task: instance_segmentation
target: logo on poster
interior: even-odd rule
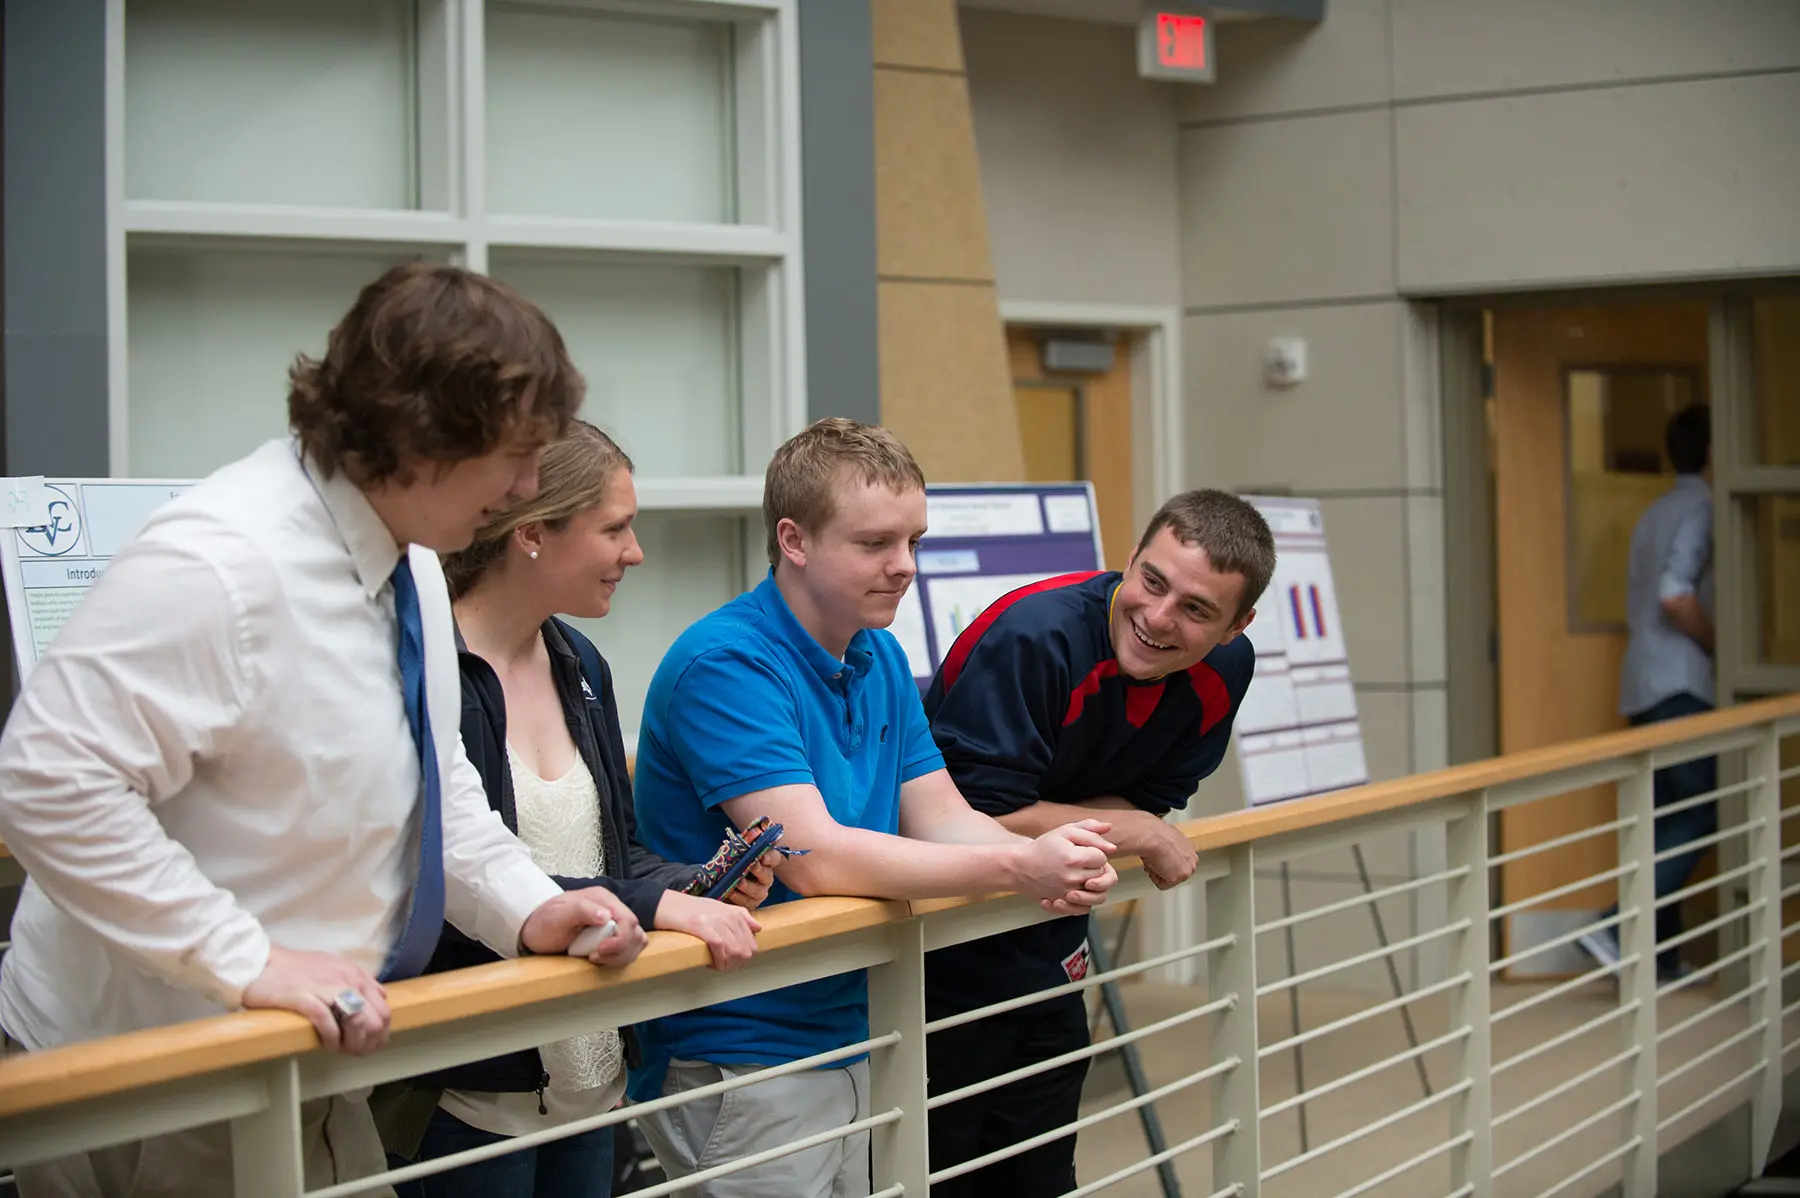
[[[70,553],[80,541],[81,526],[78,508],[73,498],[61,486],[49,485],[44,489],[52,494],[48,507],[49,517],[45,524],[18,530],[21,546],[40,556],[57,557]]]

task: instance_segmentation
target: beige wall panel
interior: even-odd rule
[[[1233,736],[1225,758],[1213,775],[1201,781],[1194,796],[1190,798],[1183,819],[1193,819],[1239,811],[1245,806],[1240,763],[1237,753],[1237,738]]]
[[[1177,305],[1181,300],[1176,168],[1175,87],[1136,77],[1134,31],[1125,27],[967,10],[962,18],[970,97],[995,270],[1001,296],[1007,299]]]
[[[1180,164],[1184,297],[1190,307],[1330,299],[1384,294],[1394,291],[1392,152],[1388,113],[1375,111],[1182,130]]]
[[[1406,476],[1401,441],[1401,303],[1388,303],[1196,316],[1184,320],[1185,425],[1190,483],[1229,489],[1286,485],[1302,496],[1312,490],[1400,489]],[[1262,356],[1270,337],[1297,336],[1307,340],[1309,380],[1285,391],[1265,386]]]
[[[1378,103],[1388,99],[1389,80],[1386,0],[1330,0],[1326,20],[1319,24],[1274,20],[1221,24],[1216,30],[1217,80],[1211,85],[1188,85],[1180,88],[1182,120],[1209,120]]]
[[[1412,693],[1413,728],[1413,773],[1426,773],[1447,768],[1449,763],[1448,732],[1448,693],[1441,689],[1424,689]]]
[[[992,280],[992,269],[973,132],[964,80],[960,77],[876,69],[874,78],[877,187],[877,262],[879,274],[913,277]]]
[[[1401,330],[1403,381],[1401,392],[1406,460],[1405,481],[1409,488],[1441,489],[1443,480],[1442,381],[1437,335],[1438,312],[1431,303],[1408,303],[1401,314]]]
[[[881,407],[882,421],[907,443],[931,482],[1020,481],[1024,476],[1023,455],[1008,375],[996,294],[991,286],[883,282],[878,285]]]
[[[1404,692],[1358,690],[1356,697],[1370,779],[1374,783],[1407,776],[1412,773],[1410,740],[1412,723],[1411,696]],[[1384,855],[1383,871],[1404,873],[1408,859],[1399,847]],[[1404,834],[1394,833],[1389,837],[1409,853],[1411,847]],[[1334,545],[1334,565],[1340,575],[1344,572]],[[1364,844],[1366,858],[1372,851],[1371,844]],[[1378,868],[1371,859],[1370,870]]]
[[[1412,98],[1736,72],[1800,66],[1800,5],[1791,0],[1522,0],[1392,0],[1395,97]],[[1338,18],[1335,4],[1327,24]]]
[[[1359,685],[1406,682],[1408,632],[1400,590],[1406,585],[1405,544],[1400,498],[1323,499],[1322,509],[1353,679]]]
[[[1411,662],[1410,680],[1414,682],[1443,682],[1447,677],[1447,646],[1443,498],[1436,495],[1412,495],[1406,499]]]
[[[1397,114],[1401,286],[1412,292],[1522,287],[1570,282],[1614,282],[1800,269],[1800,140],[1794,122],[1800,111],[1800,74],[1593,90],[1403,108]]]
[[[963,69],[955,0],[871,0],[873,55],[875,63],[958,71]],[[834,0],[841,3],[853,3],[857,0]]]

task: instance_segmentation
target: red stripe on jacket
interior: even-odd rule
[[[944,689],[948,690],[954,684],[981,637],[1012,605],[1031,595],[1081,583],[1098,576],[1102,571],[1088,571],[1057,576],[1026,585],[1006,594],[985,609],[977,619],[957,637],[941,667]]]

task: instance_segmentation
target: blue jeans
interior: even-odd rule
[[[615,1129],[608,1126],[396,1186],[398,1198],[611,1198]],[[474,1128],[439,1108],[434,1114],[419,1151],[420,1162],[503,1141],[510,1138]],[[395,1167],[414,1162],[392,1161]]]
[[[1718,784],[1717,758],[1706,757],[1656,770],[1653,783],[1655,805],[1659,808],[1714,790]],[[1718,828],[1717,803],[1705,803],[1655,820],[1654,849],[1659,853],[1713,834]],[[1654,865],[1654,893],[1660,899],[1686,886],[1704,854],[1704,849],[1677,855]],[[1635,727],[1712,711],[1713,706],[1691,694],[1681,693],[1662,701],[1647,710],[1629,717]],[[1660,908],[1656,914],[1656,933],[1659,944],[1683,932],[1679,902]],[[1679,948],[1659,952],[1658,967],[1668,972],[1679,965]],[[1606,918],[1617,912],[1616,906],[1606,913]]]

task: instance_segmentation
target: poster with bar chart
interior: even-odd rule
[[[917,548],[918,577],[904,599],[891,630],[906,651],[914,676],[924,690],[958,635],[993,602],[1014,589],[1056,575],[1103,568],[1097,517],[1091,483],[998,485],[938,485],[927,488],[929,532]]]
[[[1256,650],[1256,674],[1235,723],[1245,800],[1253,806],[1306,797],[1365,783],[1369,777],[1319,501],[1299,498],[1246,497],[1268,520],[1277,548],[1277,569],[1247,635]]]

